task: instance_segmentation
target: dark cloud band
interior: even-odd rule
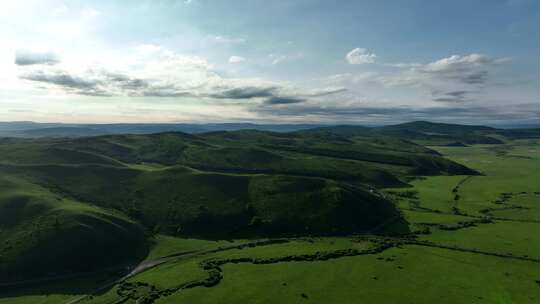
[[[15,64],[20,66],[37,65],[41,64],[50,65],[54,65],[59,63],[60,61],[57,55],[53,53],[49,52],[34,52],[23,50],[17,50],[15,56]]]

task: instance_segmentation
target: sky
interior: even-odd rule
[[[55,1],[19,0],[0,3],[0,121],[22,121],[88,123],[128,122],[133,123],[204,123],[227,122],[348,124],[386,124],[417,120],[478,124],[528,124],[540,122],[540,0],[463,0],[445,1],[423,0],[392,1],[312,0],[86,0]]]

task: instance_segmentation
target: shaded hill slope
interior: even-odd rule
[[[356,138],[348,139],[337,135],[325,136],[290,133],[285,134],[257,131],[220,132],[192,135],[181,133],[165,133],[150,135],[126,135],[79,139],[57,143],[54,147],[61,145],[62,149],[84,153],[89,153],[128,163],[157,163],[165,165],[183,165],[205,170],[240,173],[257,173],[280,174],[320,177],[371,184],[378,186],[390,186],[400,184],[399,177],[404,175],[475,174],[472,170],[443,158],[433,151],[413,143],[393,138]]]
[[[117,267],[123,263],[142,257],[145,250],[145,237],[141,226],[121,213],[92,206],[67,198],[29,181],[23,177],[9,174],[10,169],[3,167],[0,179],[0,282],[10,282],[71,272],[92,271],[106,267]]]
[[[87,202],[108,209],[118,210],[136,220],[151,231],[190,237],[223,238],[269,235],[330,234],[345,234],[370,229],[390,218],[400,216],[392,203],[367,189],[320,178],[259,174],[253,175],[198,172],[184,167],[176,167],[154,170],[142,170],[93,165],[79,167],[55,165],[25,167],[25,171],[47,187],[68,198]],[[8,172],[17,168],[5,168]]]
[[[371,128],[367,128],[358,126],[339,126],[323,127],[299,132],[314,132],[336,134],[347,137],[378,137],[383,136],[402,139],[415,142],[424,145],[455,145],[456,143],[467,144],[500,144],[504,142],[492,135],[504,135],[506,130],[499,129],[483,126],[461,125],[453,124],[435,123],[424,121],[417,121],[408,123]]]

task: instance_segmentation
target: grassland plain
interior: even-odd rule
[[[156,303],[304,303],[503,303],[537,303],[540,298],[540,289],[535,281],[539,275],[538,268],[531,267],[530,263],[519,261],[508,261],[504,259],[442,249],[411,246],[392,249],[378,255],[351,257],[322,262],[304,262],[282,263],[268,265],[242,264],[228,264],[223,267],[224,275],[223,283],[211,288],[195,288],[179,292],[170,297],[160,299]]]
[[[413,188],[390,189],[389,193],[395,193],[406,220],[419,230],[429,228],[429,234],[420,234],[418,239],[431,241],[435,246],[404,245],[373,255],[349,257],[326,261],[302,262],[286,262],[264,265],[249,263],[234,263],[222,265],[223,280],[215,287],[197,287],[178,291],[169,296],[158,299],[155,303],[229,303],[233,302],[268,303],[365,303],[536,303],[540,300],[540,263],[520,258],[540,259],[537,245],[540,241],[534,232],[540,228],[534,219],[512,220],[512,211],[524,213],[522,208],[508,209],[508,204],[533,210],[540,206],[540,200],[534,190],[538,185],[535,173],[525,174],[521,173],[540,164],[537,153],[540,144],[529,141],[513,141],[494,151],[491,146],[447,147],[436,149],[448,157],[480,171],[485,175],[469,178],[462,176],[426,177],[412,181]],[[239,250],[223,251],[210,258],[273,257],[288,253],[304,254],[317,250],[323,251],[332,250],[323,244],[335,243],[338,248],[351,247],[352,243],[342,240],[320,239],[313,242],[298,242]],[[499,218],[498,209],[508,212],[510,217],[483,222],[485,217]],[[513,181],[511,186],[492,186],[513,178],[522,179]],[[509,152],[501,155],[500,150]],[[159,274],[159,267],[153,271]]]
[[[539,186],[540,142],[533,140],[513,140],[501,145],[476,145],[464,147],[433,147],[429,149],[482,173],[484,175],[428,176],[411,180],[412,187],[387,189],[387,196],[395,199],[416,238],[400,238],[388,248],[375,252],[369,251],[378,244],[355,236],[290,239],[283,242],[243,246],[257,240],[212,241],[156,235],[147,262],[166,260],[152,268],[95,292],[90,292],[96,285],[82,282],[78,288],[48,289],[43,285],[40,290],[51,290],[48,296],[21,290],[0,296],[0,303],[131,303],[363,303],[536,303],[540,300],[540,240],[534,232],[540,229],[540,219],[534,215],[540,204]],[[170,165],[139,164],[122,165],[122,170],[142,171],[137,178],[144,185],[155,179],[153,184],[158,185],[162,180],[159,176],[171,170]],[[251,174],[241,173],[227,173],[242,178]],[[176,169],[191,174],[195,171],[180,168]],[[218,262],[218,269],[208,266]]]
[[[446,229],[433,228],[433,233],[421,237],[438,243],[457,246],[464,248],[475,248],[495,252],[503,252],[518,256],[525,256],[540,257],[540,237],[535,233],[530,232],[540,230],[540,219],[537,214],[540,206],[540,151],[538,141],[530,140],[518,140],[494,148],[484,146],[444,148],[439,148],[440,152],[452,159],[465,164],[483,173],[483,175],[470,178],[459,185],[445,177],[435,179],[447,179],[449,184],[455,184],[457,191],[449,193],[455,198],[450,201],[451,211],[456,214],[468,216],[472,222],[476,217],[485,216],[492,218],[492,223],[480,224],[453,231]],[[415,185],[420,198],[424,192],[431,193],[427,181],[420,181]],[[427,208],[437,208],[432,202],[438,200],[421,200],[421,205]],[[448,191],[439,195],[448,201]],[[465,222],[461,217],[460,221]]]

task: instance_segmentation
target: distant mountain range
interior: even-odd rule
[[[332,126],[319,124],[264,124],[242,123],[220,123],[198,124],[180,123],[176,124],[130,123],[104,124],[79,124],[57,123],[39,123],[27,121],[17,122],[0,122],[0,137],[38,138],[43,137],[84,137],[120,134],[148,134],[168,132],[181,132],[194,134],[219,131],[253,130],[279,132],[292,132],[306,130],[324,130],[342,134],[351,132],[364,134],[371,133],[394,135],[416,133],[426,135],[440,135],[449,132],[455,133],[479,132],[483,133],[490,132],[511,132],[503,130],[525,130],[529,133],[531,129],[540,130],[540,125],[508,125],[496,128],[492,127],[436,123],[421,121],[385,126],[336,125]]]
[[[216,131],[232,131],[250,129],[254,129],[263,131],[284,132],[289,132],[320,127],[323,125],[309,124],[266,124],[232,123],[200,124],[96,124],[76,124],[54,123],[18,122],[0,122],[0,136],[7,137],[25,137],[29,138],[48,137],[82,137],[103,135],[124,134],[147,134],[169,132],[202,133]]]

